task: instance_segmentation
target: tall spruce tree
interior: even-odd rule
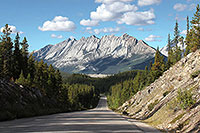
[[[173,42],[175,45],[175,47],[178,47],[178,40],[180,36],[179,26],[178,25],[178,21],[176,20],[174,31],[174,38]]]
[[[192,19],[190,23],[191,23],[191,28],[187,34],[186,39],[186,43],[187,41],[186,45],[187,45],[186,49],[186,53],[185,55],[189,54],[188,53],[196,51],[198,49],[200,49],[200,10],[199,3],[196,8],[196,12],[194,13],[194,17],[192,17]]]
[[[2,68],[1,75],[7,79],[11,79],[12,75],[13,77],[12,72],[12,51],[13,45],[10,35],[12,31],[11,30],[9,26],[8,25],[7,23],[3,29],[3,35],[1,35],[1,62],[2,62],[1,65]]]
[[[200,10],[199,3],[196,8],[196,11],[193,18],[192,17],[191,25],[192,23],[192,27],[194,30],[192,37],[192,44],[193,42],[191,50],[194,52],[195,51],[198,49],[200,49]]]
[[[173,53],[172,49],[171,42],[170,34],[168,34],[168,42],[167,46],[168,54],[167,67],[167,68],[171,67],[172,63]]]
[[[20,38],[18,32],[17,34],[14,41],[14,46],[13,61],[13,72],[12,70],[13,74],[13,78],[16,79],[18,79],[21,71],[23,69],[21,68],[22,60],[21,62],[22,58],[20,48],[20,44],[19,40]]]
[[[33,53],[31,53],[28,58],[28,72],[30,75],[31,80],[35,79],[34,78],[34,74],[36,70],[34,69],[36,69],[35,66],[35,60],[33,56]]]
[[[28,50],[28,46],[29,48],[28,42],[25,36],[21,44],[22,46],[21,50],[22,58],[22,62],[24,62],[20,65],[23,65],[21,67],[23,71],[25,77],[27,77],[28,73],[28,68],[27,70],[28,66],[28,53],[29,55]]]
[[[190,51],[189,46],[189,44],[191,36],[190,31],[190,27],[189,22],[190,24],[189,19],[189,18],[187,15],[187,31],[185,40],[186,48],[184,54],[184,56],[188,55]]]
[[[3,70],[3,45],[1,41],[0,43],[0,77],[3,77],[3,72],[2,74]]]
[[[153,81],[162,75],[163,72],[165,68],[165,65],[164,58],[161,54],[159,50],[159,46],[156,51],[155,56],[154,62],[151,68],[152,72],[151,70],[150,75]]]
[[[174,30],[174,37],[173,42],[175,45],[175,47],[173,49],[173,62],[172,60],[173,64],[174,64],[180,60],[181,58],[182,53],[180,47],[178,45],[180,36],[179,25],[178,27],[178,22],[176,19],[176,22]]]

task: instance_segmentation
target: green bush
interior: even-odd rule
[[[183,113],[179,115],[170,122],[171,124],[175,123],[175,122],[183,117],[185,113]]]
[[[167,96],[170,92],[171,91],[167,91],[163,93],[163,97]]]
[[[186,90],[182,91],[180,88],[178,91],[177,101],[182,109],[185,109],[192,106],[192,104],[193,106],[196,101],[192,98],[192,96],[193,95],[191,91],[192,90]]]
[[[159,101],[157,98],[154,102],[149,104],[148,107],[148,108],[151,112],[156,104],[157,105],[159,102]]]
[[[200,75],[200,70],[196,71],[191,74],[191,76],[193,79],[197,77],[198,77],[199,73]]]

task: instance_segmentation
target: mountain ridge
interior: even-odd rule
[[[136,38],[125,33],[121,36],[110,35],[106,35],[99,38],[94,35],[86,38],[82,37],[79,41],[74,38],[70,39],[70,38],[63,41],[57,44],[53,45],[48,45],[43,48],[39,50],[34,52],[34,55],[38,61],[39,60],[43,59],[46,63],[51,64],[60,69],[66,72],[75,73],[86,73],[88,74],[93,73],[112,74],[117,73],[121,71],[131,70],[136,67],[137,64],[143,63],[147,64],[153,60],[154,56],[156,50],[152,47],[142,40],[137,40]],[[145,66],[142,66],[138,69],[144,69]],[[148,60],[148,63],[144,62]]]

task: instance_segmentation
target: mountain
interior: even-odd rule
[[[68,39],[62,42],[55,45],[48,45],[43,48],[39,50],[34,52],[34,56],[39,60],[43,59],[46,63],[51,64],[56,67],[63,71],[73,73],[99,74],[97,73],[105,74],[112,74],[132,69],[142,69],[152,61],[155,53],[155,49],[146,44],[144,41],[140,40],[139,41],[135,38],[126,34],[119,37],[112,35],[108,35],[101,37],[103,38],[98,38],[93,35],[87,38],[83,37],[79,40],[73,39]]]
[[[149,86],[140,91],[129,100],[124,103],[118,110],[120,112],[127,115],[132,118],[143,120],[144,122],[149,124],[165,132],[192,132],[199,133],[200,131],[199,124],[200,126],[200,50],[197,51],[188,55],[182,59],[174,65],[168,70],[164,72],[162,76]]]
[[[160,49],[160,52],[167,57],[168,57],[168,46],[167,45],[165,46],[164,47]],[[178,44],[178,48],[179,46],[181,50],[185,50],[186,48],[185,42],[183,45],[180,41]],[[175,44],[171,44],[173,48],[174,46],[175,48]]]

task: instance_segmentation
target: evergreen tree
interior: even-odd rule
[[[152,81],[153,81],[159,77],[161,76],[164,71],[165,67],[164,58],[161,54],[159,50],[159,47],[158,47],[155,54],[154,64],[152,65],[151,70],[152,70],[150,74],[152,79]]]
[[[16,79],[18,79],[21,71],[21,64],[22,64],[21,60],[22,58],[20,50],[20,44],[19,40],[20,38],[18,32],[17,34],[14,41],[14,46],[13,61],[13,72],[12,70],[13,74],[13,78]]]
[[[168,34],[168,42],[167,46],[168,52],[168,57],[167,64],[167,68],[170,68],[172,64],[173,53],[172,49],[171,44],[170,34]]]
[[[178,23],[177,19],[176,22],[174,30],[174,37],[173,44],[174,42],[176,49],[178,47],[177,44],[178,46],[178,41],[180,34]]]
[[[192,35],[192,42],[190,43],[193,43],[192,46],[191,50],[194,52],[195,51],[198,49],[200,49],[200,10],[199,3],[196,8],[196,11],[193,18],[192,19],[191,23],[192,25],[192,29],[193,27],[194,31]]]
[[[36,70],[34,69],[36,69],[35,66],[35,60],[33,56],[33,53],[31,53],[28,58],[28,71],[32,80],[34,79],[34,75]]]
[[[189,22],[189,17],[187,15],[187,31],[186,36],[189,32],[190,27]]]
[[[188,53],[196,51],[198,49],[200,49],[200,10],[199,3],[196,8],[196,12],[194,13],[194,17],[192,18],[191,25],[192,25],[191,28],[187,34],[186,39],[186,45],[187,45],[186,49],[186,53],[185,55],[189,54]]]
[[[0,44],[0,77],[3,77],[3,45],[1,41]]]
[[[12,41],[10,37],[11,32],[12,32],[8,25],[7,23],[3,29],[3,35],[1,35],[1,57],[0,55],[1,61],[1,65],[2,69],[1,73],[2,73],[1,75],[6,78],[9,79],[11,79],[12,75],[13,77],[12,72],[12,51],[13,45]]]
[[[27,82],[24,76],[23,71],[21,71],[21,73],[19,77],[20,78],[15,81],[15,82],[20,85],[28,85],[26,84]]]
[[[28,50],[28,46],[29,48],[28,42],[25,36],[21,44],[22,46],[21,50],[22,58],[22,62],[24,62],[20,65],[23,65],[21,67],[24,73],[25,78],[28,74],[28,68],[27,70],[28,66],[28,53],[29,55]]]
[[[48,69],[48,82],[47,80],[48,87],[44,89],[46,89],[46,92],[49,97],[53,97],[59,94],[55,91],[57,90],[56,86],[55,71],[52,65],[50,65]]]
[[[30,73],[29,73],[26,80],[27,84],[27,86],[32,87],[33,79],[32,81],[31,77]]]
[[[178,44],[180,36],[180,32],[178,27],[178,23],[176,19],[176,22],[174,30],[174,37],[173,42],[175,45],[175,47],[173,49],[173,58],[172,56],[173,62],[172,60],[173,64],[174,64],[180,60],[181,58],[182,52],[181,51],[179,46],[178,48]]]

